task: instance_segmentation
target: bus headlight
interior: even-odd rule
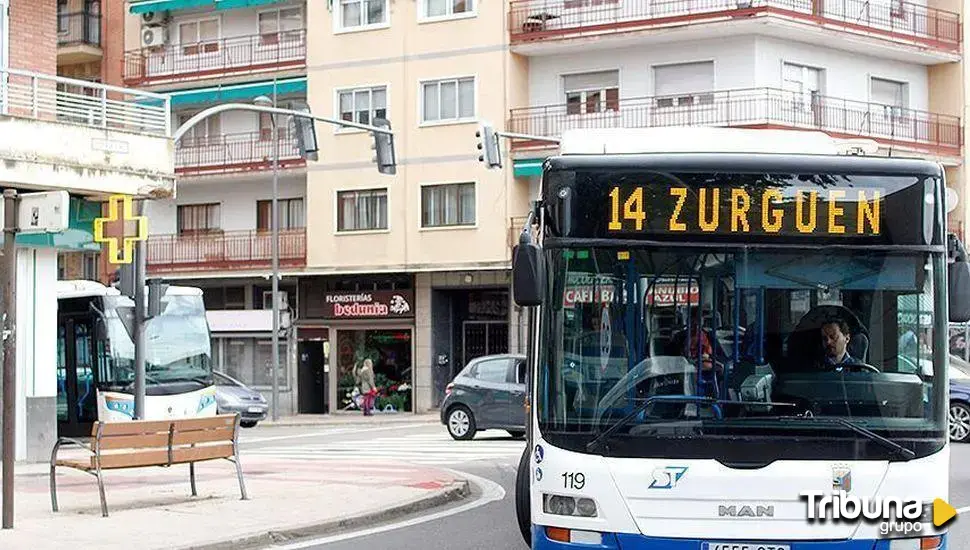
[[[556,515],[587,517],[597,517],[597,508],[595,502],[591,499],[583,497],[578,498],[569,496],[543,494],[543,509],[545,513]]]

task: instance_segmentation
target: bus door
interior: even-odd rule
[[[57,371],[58,387],[57,402],[58,432],[59,436],[73,437],[90,435],[93,422],[97,420],[98,409],[97,404],[98,371],[96,361],[95,342],[96,326],[93,317],[81,315],[59,316],[58,329],[58,358]]]

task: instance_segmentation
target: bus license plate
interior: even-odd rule
[[[790,550],[790,546],[785,544],[746,542],[709,542],[705,544],[705,550]]]

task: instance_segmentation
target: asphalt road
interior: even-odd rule
[[[483,458],[478,458],[473,454],[457,454],[448,450],[444,466],[494,482],[488,485],[492,501],[481,505],[473,504],[482,495],[479,490],[464,502],[425,512],[423,516],[398,519],[387,525],[370,525],[371,530],[390,529],[349,539],[352,533],[332,536],[313,544],[305,543],[285,545],[288,550],[355,550],[361,548],[394,548],[398,550],[423,550],[445,544],[452,550],[527,550],[516,525],[514,511],[514,484],[517,459],[516,449],[521,449],[524,443],[512,439],[502,432],[489,431],[478,434],[473,442],[479,447]],[[442,425],[426,424],[360,431],[331,428],[279,428],[262,432],[255,430],[242,440],[244,446],[266,449],[289,445],[295,440],[302,446],[313,447],[313,442],[321,438],[354,441],[379,437],[384,430],[401,438],[423,442],[432,441],[441,448],[448,449],[453,442],[438,439],[438,435],[444,433]],[[966,511],[951,524],[949,550],[970,550],[970,444],[952,446],[949,502],[958,508],[967,507]],[[504,488],[504,496],[497,496],[498,487]],[[466,453],[475,453],[470,446],[465,445]],[[414,455],[427,457],[427,451]],[[428,513],[437,517],[427,520]]]

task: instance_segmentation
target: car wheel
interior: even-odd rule
[[[951,402],[949,409],[949,431],[950,439],[955,442],[967,442],[970,438],[970,406],[964,403],[958,402]]]
[[[524,431],[514,430],[507,430],[507,431],[512,437],[517,439],[522,438],[526,435]]]
[[[258,422],[259,421],[246,420],[244,420],[240,422],[241,427],[246,428],[251,428],[256,426]]]
[[[532,544],[530,494],[530,451],[528,447],[522,453],[518,467],[515,488],[515,495],[516,515],[521,534],[527,546],[531,548]]]
[[[474,436],[476,432],[476,426],[474,418],[470,410],[464,406],[459,405],[455,407],[448,413],[447,422],[447,428],[450,435],[456,440],[471,440]]]

